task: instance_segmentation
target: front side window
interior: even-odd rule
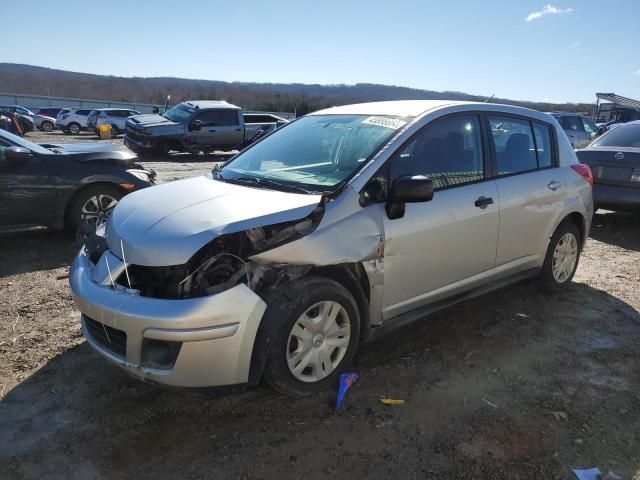
[[[236,110],[231,110],[213,109],[204,111],[198,114],[195,119],[201,122],[203,127],[220,126],[234,126],[239,124],[238,114]]]
[[[581,117],[582,122],[584,127],[584,131],[587,133],[591,134],[596,133],[598,129],[596,125],[589,119],[585,117]]]
[[[503,175],[533,170],[537,168],[537,163],[531,126],[528,120],[509,117],[489,116],[489,122],[494,145],[496,157],[498,174]]]
[[[484,159],[479,118],[474,115],[456,116],[433,121],[429,124],[395,154],[390,165],[390,175],[392,180],[402,176],[424,175],[432,179],[435,188],[442,188],[480,180],[484,178]]]
[[[407,123],[410,119],[388,116],[352,115],[310,115],[291,123],[275,132],[241,153],[223,167],[219,175],[222,180],[241,182],[253,181],[255,185],[261,180],[281,183],[314,191],[333,191],[351,176]]]

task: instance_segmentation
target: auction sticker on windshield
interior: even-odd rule
[[[367,124],[379,126],[396,130],[405,125],[408,122],[397,119],[385,117],[372,116],[374,117],[369,117],[362,122],[363,124]]]

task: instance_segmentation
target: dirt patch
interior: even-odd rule
[[[640,312],[640,217],[626,214],[598,214],[573,285],[558,295],[541,294],[534,282],[525,282],[451,308],[362,348],[355,360],[360,380],[350,391],[342,411],[333,411],[334,392],[298,400],[284,397],[264,387],[254,389],[182,390],[161,388],[129,377],[92,352],[82,338],[65,274],[77,247],[65,234],[20,235],[0,239],[0,478],[44,478],[59,479],[116,478],[485,478],[491,479],[570,478],[570,468],[596,466],[626,478],[640,475]],[[211,167],[210,161],[194,162],[193,169],[172,159],[157,167],[164,179],[191,176]],[[404,406],[383,407],[378,400],[381,395],[407,400]]]

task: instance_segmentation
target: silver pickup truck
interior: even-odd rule
[[[127,119],[124,140],[125,145],[138,154],[165,154],[170,151],[191,152],[210,152],[218,150],[224,151],[241,149],[271,131],[286,123],[285,119],[272,115],[243,113],[242,108],[223,101],[203,101],[182,102],[168,110],[163,114],[150,114],[133,116]]]

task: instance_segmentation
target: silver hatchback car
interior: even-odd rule
[[[590,168],[579,163],[564,132],[552,116],[523,108],[480,103],[440,101],[394,101],[336,107],[304,116],[267,136],[206,176],[169,183],[130,194],[119,203],[106,225],[87,241],[72,265],[70,281],[86,340],[102,355],[137,377],[171,385],[196,387],[256,383],[262,378],[281,392],[303,396],[329,387],[350,363],[360,343],[456,302],[529,277],[537,277],[545,290],[560,290],[570,283],[591,224],[593,210]]]

